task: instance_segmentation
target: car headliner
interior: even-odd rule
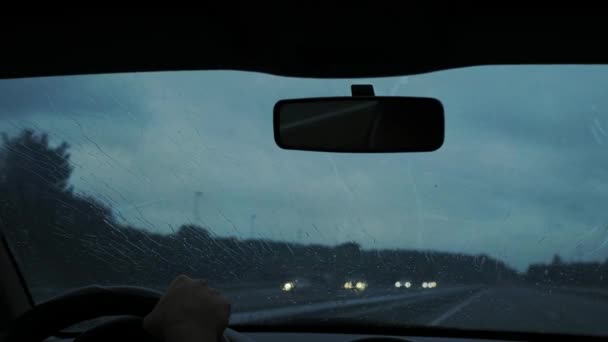
[[[523,16],[487,14],[473,17],[458,15],[464,9],[446,4],[440,11],[427,8],[413,8],[361,7],[285,10],[273,13],[247,8],[225,12],[209,9],[199,16],[132,16],[112,17],[106,16],[70,17],[6,17],[1,19],[0,78],[117,72],[204,69],[229,69],[266,72],[279,75],[320,78],[389,76],[419,73],[442,69],[487,64],[580,64],[608,62],[603,18],[529,15]]]

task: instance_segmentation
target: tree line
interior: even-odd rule
[[[43,286],[65,288],[92,284],[123,284],[143,286],[164,286],[175,276],[182,273],[205,278],[215,284],[276,283],[298,278],[332,286],[353,277],[366,279],[370,282],[387,285],[399,280],[423,281],[431,279],[443,284],[500,283],[530,278],[536,282],[538,274],[537,266],[531,267],[527,276],[523,276],[501,261],[486,255],[473,255],[443,252],[396,249],[362,249],[357,243],[349,242],[334,246],[296,243],[263,239],[242,239],[238,237],[213,235],[206,227],[186,223],[171,233],[152,233],[144,227],[136,227],[122,223],[117,219],[109,206],[90,196],[76,192],[69,182],[73,169],[67,143],[51,146],[47,134],[25,130],[12,137],[3,134],[0,157],[0,226],[30,286]],[[570,272],[572,277],[588,277],[586,269],[581,272]],[[604,264],[599,272],[607,273]]]
[[[552,262],[547,264],[534,264],[529,266],[526,275],[527,280],[537,285],[577,286],[584,287],[608,287],[608,259],[604,263],[596,262],[578,262],[564,263],[559,255],[555,255]]]

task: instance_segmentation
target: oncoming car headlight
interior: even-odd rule
[[[295,283],[293,282],[287,282],[283,284],[282,289],[283,291],[287,292],[292,291],[295,287]]]
[[[412,284],[410,281],[396,281],[394,285],[396,289],[397,288],[404,288],[408,289],[411,288]]]
[[[355,285],[355,288],[360,291],[362,291],[366,289],[368,285],[367,284],[367,283],[362,281],[358,281]]]
[[[433,281],[429,281],[431,282],[423,282],[422,285],[423,288],[428,289],[436,288],[437,286],[437,282]]]
[[[356,292],[360,292],[366,290],[368,286],[368,285],[365,281],[359,280],[351,280],[345,282],[342,287],[347,290],[351,290]]]

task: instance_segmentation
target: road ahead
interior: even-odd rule
[[[476,327],[485,330],[489,329],[549,332],[565,332],[579,334],[608,335],[608,298],[591,294],[560,292],[551,292],[520,288],[502,288],[500,289],[487,289],[475,296],[461,307],[447,315],[441,316],[434,322],[445,326],[464,328]]]
[[[239,310],[233,317],[233,323],[260,321],[279,323],[286,318],[292,321],[299,319],[370,321],[397,324],[437,326],[467,329],[548,332],[557,332],[579,334],[608,335],[608,295],[591,291],[575,290],[538,289],[531,287],[504,287],[460,286],[448,288],[409,291],[379,290],[369,292],[365,295],[355,296],[342,294],[339,298],[334,295],[330,300],[323,300],[320,293],[312,297],[306,302],[296,296],[292,297],[292,305],[285,302],[286,294],[278,294],[284,303],[274,307],[252,310]]]

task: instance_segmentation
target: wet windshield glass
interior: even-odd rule
[[[281,324],[350,322],[451,327],[468,329],[574,333],[608,335],[608,219],[605,206],[608,201],[608,98],[608,68],[596,66],[496,66],[459,69],[406,77],[347,80],[300,79],[233,71],[145,73],[0,80],[0,219],[0,224],[36,302],[74,288],[91,284],[141,286],[162,289],[178,274],[207,278],[212,285],[223,290],[233,303],[232,323]],[[377,95],[431,96],[440,99],[445,106],[446,134],[444,146],[435,153],[344,154],[280,150],[274,143],[272,125],[273,103],[284,98],[349,96],[352,84],[373,84]]]

